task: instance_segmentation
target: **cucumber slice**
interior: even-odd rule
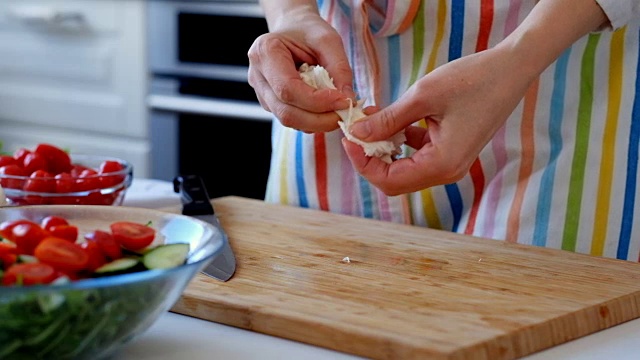
[[[118,259],[114,260],[102,266],[95,270],[95,274],[98,276],[109,275],[113,275],[133,272],[140,271],[140,261],[138,258],[130,257],[125,257]]]
[[[144,265],[147,269],[165,269],[175,267],[184,264],[187,258],[189,251],[189,244],[185,243],[176,243],[174,244],[167,244],[158,246],[150,250],[143,256],[142,261]]]
[[[38,262],[38,260],[35,256],[23,254],[21,254],[17,256],[17,262],[20,263],[34,263]]]

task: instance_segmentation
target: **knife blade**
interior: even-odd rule
[[[230,279],[235,272],[236,266],[235,256],[230,246],[227,235],[222,227],[211,203],[203,180],[200,176],[194,175],[181,175],[175,177],[173,181],[174,191],[179,194],[183,205],[182,214],[193,217],[206,222],[216,227],[223,236],[223,246],[222,251],[201,271],[206,275],[222,281],[226,281]]]

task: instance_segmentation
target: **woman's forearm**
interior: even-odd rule
[[[497,46],[509,50],[516,58],[525,77],[534,78],[559,57],[562,52],[581,37],[608,24],[608,20],[605,14],[595,0],[541,0],[518,28]]]
[[[311,14],[317,16],[319,13],[316,0],[260,0],[260,3],[265,15],[270,31],[274,31],[285,22],[296,21],[303,21],[304,17]]]

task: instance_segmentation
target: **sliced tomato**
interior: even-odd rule
[[[17,254],[12,254],[8,253],[10,254],[0,254],[0,268],[4,270],[8,269],[9,267],[17,262]]]
[[[89,264],[89,256],[86,250],[79,245],[57,237],[49,236],[42,240],[35,249],[34,254],[38,260],[62,271],[77,272],[87,269]]]
[[[114,238],[122,247],[132,250],[140,250],[150,245],[153,241],[155,237],[155,229],[146,225],[134,222],[124,221],[115,222],[110,225],[110,228]]]
[[[73,225],[56,225],[50,227],[48,231],[53,236],[57,237],[62,238],[71,242],[76,242],[78,237],[79,231],[78,227]]]
[[[123,256],[121,247],[114,238],[111,233],[105,231],[99,230],[95,230],[84,235],[84,238],[89,241],[95,242],[99,247],[103,254],[110,260],[115,260],[120,258]]]
[[[13,285],[21,281],[22,285],[27,285],[48,284],[57,278],[56,270],[52,266],[44,263],[34,262],[36,263],[25,263],[15,264],[9,267],[4,274],[2,281],[2,285]]]
[[[20,219],[16,220],[7,220],[0,223],[0,236],[10,240],[9,237],[11,234],[14,227],[20,224],[36,224],[35,222],[25,219]]]
[[[47,169],[51,172],[55,174],[63,172],[68,172],[72,169],[71,159],[68,153],[56,146],[50,144],[44,143],[40,143],[35,148],[34,152],[42,156],[46,159],[47,163]]]
[[[40,242],[45,237],[48,235],[47,231],[42,228],[39,224],[28,220],[17,220],[13,223],[6,225],[6,229],[0,226],[0,229],[2,236],[16,244],[19,253],[22,254],[32,255],[35,248]]]
[[[98,268],[107,263],[107,259],[97,243],[94,241],[85,241],[79,245],[86,250],[89,256],[89,260],[88,269],[93,272]]]
[[[0,255],[7,254],[17,254],[17,247],[14,243],[4,242],[0,242]]]

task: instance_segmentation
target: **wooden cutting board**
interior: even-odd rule
[[[440,231],[273,204],[237,197],[224,197],[212,201],[237,258],[237,272],[228,282],[221,282],[199,274],[190,284],[171,311],[178,313],[374,359],[508,359],[520,357],[640,317],[640,264],[466,236]]]

